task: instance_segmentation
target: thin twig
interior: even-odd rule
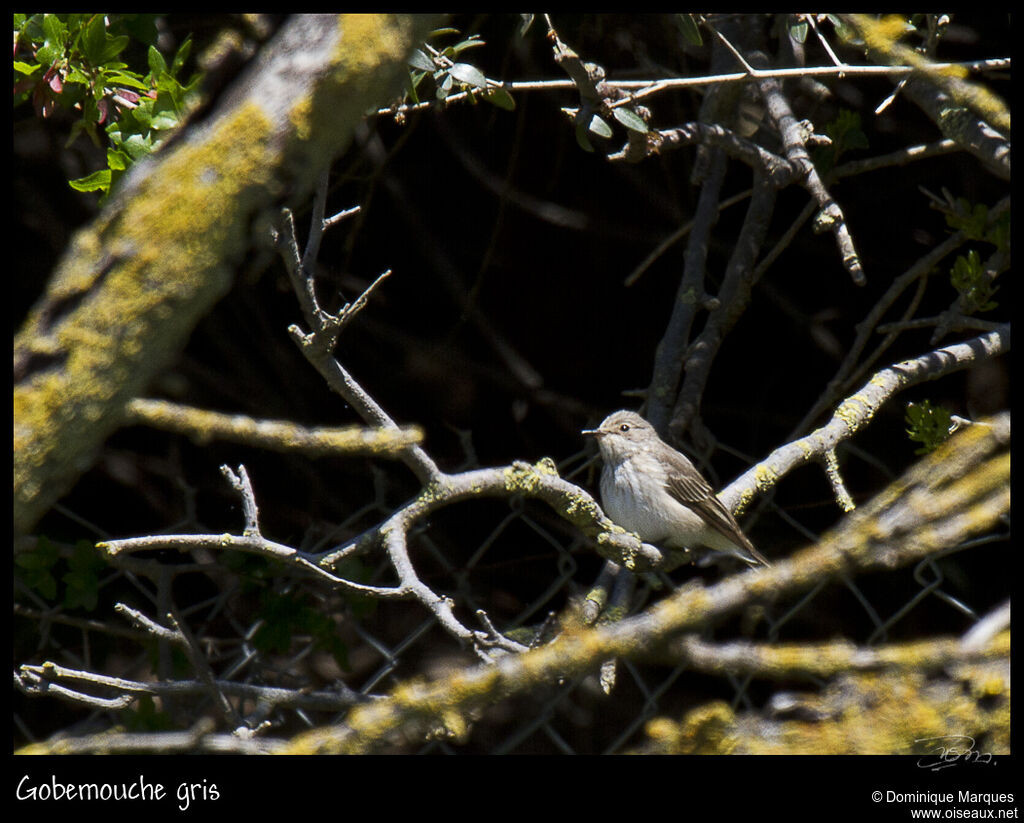
[[[632,90],[629,100],[623,100],[620,105],[672,90],[750,82],[754,76],[746,72],[728,72],[708,75],[654,79],[624,80],[605,79],[605,85],[622,90]],[[758,69],[754,71],[758,79],[775,78],[780,79],[810,77],[883,76],[906,76],[917,70],[911,66],[900,65],[890,66],[845,64],[801,67]],[[501,81],[486,77],[488,87],[500,87],[509,92],[551,91],[577,88],[572,80],[562,78],[543,80],[515,81]],[[379,109],[374,113],[378,118],[403,114],[469,101],[472,97],[471,91],[462,91],[449,94],[443,102],[428,100],[413,104],[403,104]],[[941,71],[963,68],[973,72],[1005,70],[1011,68],[1012,58],[988,58],[979,60],[931,64],[936,70]]]

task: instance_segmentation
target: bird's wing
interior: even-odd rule
[[[695,511],[709,525],[729,540],[739,545],[760,563],[766,566],[771,565],[743,533],[732,514],[718,498],[709,484],[689,465],[680,465],[679,470],[669,471],[665,486],[668,493],[679,502]]]

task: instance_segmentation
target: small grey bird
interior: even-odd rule
[[[600,480],[602,506],[607,515],[618,525],[637,534],[643,541],[664,547],[681,549],[701,546],[738,557],[753,566],[770,564],[743,533],[732,514],[718,498],[712,488],[688,458],[664,442],[650,424],[638,414],[628,411],[616,411],[605,418],[597,429],[581,432],[597,439],[604,464]]]

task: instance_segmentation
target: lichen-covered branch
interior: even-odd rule
[[[423,433],[419,427],[411,426],[395,431],[354,426],[338,428],[332,427],[308,428],[289,421],[259,420],[243,415],[233,415],[209,411],[161,400],[137,399],[129,402],[128,421],[185,435],[201,445],[218,438],[266,449],[313,456],[336,455],[394,458],[408,446],[422,441]]]
[[[1010,651],[1010,633],[1006,630],[992,641],[979,648],[965,648],[960,638],[939,638],[865,648],[848,641],[801,644],[757,643],[738,641],[717,644],[708,642],[695,635],[688,635],[673,641],[658,654],[658,658],[699,671],[721,675],[746,675],[783,680],[795,677],[829,677],[855,671],[872,671],[890,668],[918,669],[929,668],[937,670],[952,664],[975,659],[1008,658]]]

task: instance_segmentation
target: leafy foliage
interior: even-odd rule
[[[986,269],[977,250],[971,249],[964,254],[958,255],[950,271],[950,282],[961,296],[961,308],[965,315],[994,310],[999,305],[992,298],[997,290],[994,279]],[[973,204],[963,197],[956,199],[946,211],[946,223],[952,229],[963,232],[971,240],[993,244],[1000,252],[1007,252],[1009,248],[1010,212],[1005,212],[996,220],[990,221],[988,208],[983,204]]]
[[[295,635],[309,635],[316,648],[330,653],[342,669],[349,670],[348,647],[338,635],[335,623],[308,594],[300,592],[279,592],[272,587],[273,582],[287,576],[281,562],[242,553],[230,553],[225,556],[225,564],[239,575],[246,593],[258,593],[260,626],[252,638],[254,645],[262,651],[282,654],[288,651]],[[354,616],[364,616],[376,609],[376,601],[357,595],[348,595],[345,600]],[[337,572],[346,574],[349,579],[362,580],[369,577],[369,570],[354,558],[338,566]]]
[[[23,583],[33,589],[44,599],[52,603],[62,602],[64,607],[71,609],[79,607],[92,612],[98,604],[99,576],[107,567],[99,555],[93,543],[87,540],[78,541],[63,565],[59,547],[43,536],[32,550],[15,554],[16,570]],[[63,597],[59,596],[58,578],[64,584]],[[65,564],[68,571],[60,573]]]
[[[1001,250],[1009,250],[1009,240],[1010,218],[1009,212],[1005,212],[989,225],[990,221],[988,208],[983,204],[973,204],[964,197],[957,198],[951,208],[946,211],[945,217],[947,225],[952,229],[964,231],[967,237],[972,240],[991,243]]]
[[[422,49],[414,49],[407,62],[411,68],[406,99],[415,104],[421,102],[419,88],[424,79],[430,75],[434,85],[434,97],[443,102],[451,93],[463,91],[468,93],[473,104],[478,97],[510,112],[515,109],[514,99],[504,88],[489,83],[485,75],[475,66],[460,59],[456,61],[464,51],[486,45],[479,35],[470,36],[440,50],[425,43]],[[430,39],[461,33],[455,28],[441,28],[431,33]]]
[[[260,613],[262,624],[253,637],[253,645],[262,651],[283,654],[290,650],[293,634],[309,634],[313,639],[314,647],[329,652],[343,670],[349,669],[347,646],[339,637],[333,620],[317,608],[306,593],[279,593],[266,590],[262,593]]]
[[[949,438],[951,425],[951,414],[949,410],[940,406],[933,406],[928,399],[920,403],[908,403],[905,418],[907,434],[912,441],[922,443],[921,447],[915,450],[915,454],[922,455],[931,452]]]
[[[674,17],[677,27],[686,42],[695,47],[699,47],[703,45],[703,38],[701,34],[698,22],[695,14],[676,14]]]
[[[64,605],[68,608],[80,607],[92,612],[97,607],[100,576],[108,567],[99,554],[93,543],[87,540],[77,542],[68,563],[69,570],[61,578],[65,585]]]
[[[45,599],[52,601],[57,598],[57,580],[52,571],[59,559],[59,553],[57,547],[44,536],[40,536],[33,550],[15,554],[14,560],[17,572],[25,584],[34,590]]]
[[[120,176],[135,162],[151,153],[185,117],[201,77],[196,73],[184,84],[178,79],[191,51],[191,40],[187,37],[169,63],[156,47],[156,15],[52,14],[14,15],[14,72],[20,76],[14,87],[14,106],[31,101],[40,117],[50,117],[56,110],[79,111],[81,116],[73,123],[68,145],[84,133],[98,146],[102,145],[100,126],[106,134],[107,168],[68,182],[78,191],[100,191],[105,199]],[[146,75],[133,70],[119,58],[133,40],[148,44]]]
[[[869,141],[863,130],[860,114],[841,107],[834,120],[825,125],[825,132],[831,141],[831,145],[815,147],[813,154],[815,164],[821,172],[826,172],[835,167],[843,155],[851,151],[869,149]]]
[[[951,283],[962,297],[962,308],[965,314],[970,315],[979,312],[991,311],[999,305],[991,299],[996,290],[987,274],[976,250],[972,249],[965,254],[957,257],[951,270]]]
[[[135,732],[154,732],[167,731],[174,728],[171,716],[168,712],[157,709],[154,699],[149,695],[140,695],[133,705],[131,710],[122,712],[121,717],[126,729]]]

